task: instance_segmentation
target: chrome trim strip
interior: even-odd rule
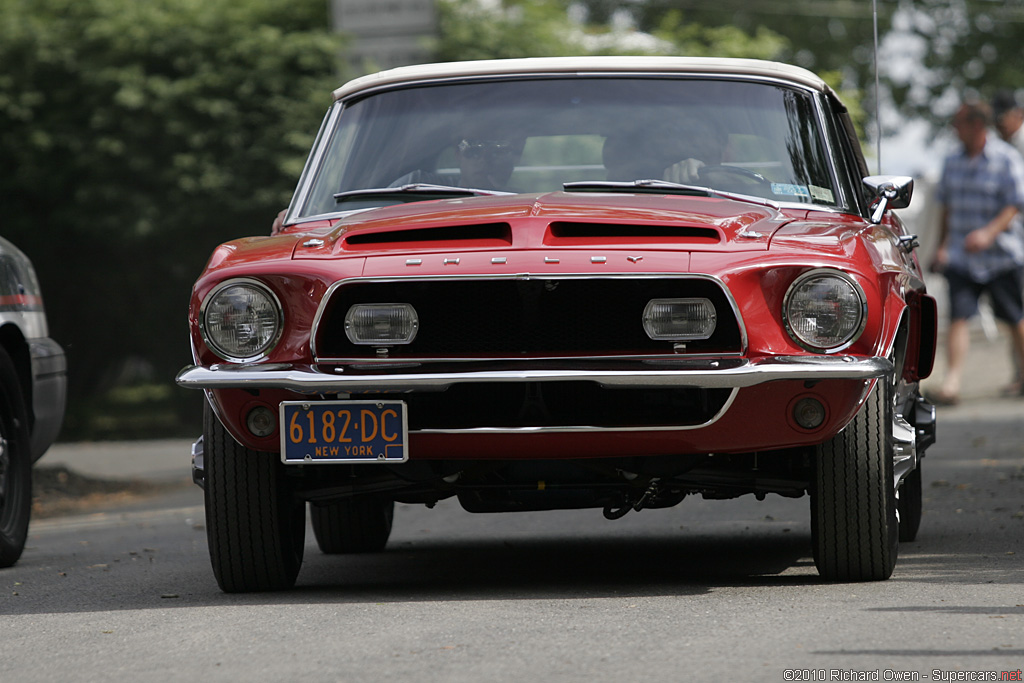
[[[834,198],[834,208],[847,207],[856,214],[858,207],[855,199],[849,196],[847,189],[839,176],[839,170],[835,161],[837,158],[841,158],[841,152],[834,148],[834,142],[832,133],[838,134],[838,131],[833,131],[831,126],[832,120],[828,113],[826,104],[828,97],[827,93],[818,93],[811,98],[817,119],[817,125],[820,134],[818,138],[825,148],[825,157],[828,161],[829,173],[833,186],[839,196]],[[855,178],[850,179],[855,182]],[[811,206],[816,206],[813,202]]]
[[[315,216],[303,215],[313,186],[317,176],[322,168],[322,162],[330,143],[331,137],[337,132],[338,120],[345,108],[333,102],[325,114],[298,181],[292,200],[287,209],[285,222],[290,223],[300,218],[311,218]]]
[[[705,360],[712,357],[705,353],[692,355],[667,352],[659,355],[549,356],[537,356],[526,359],[518,357],[464,357],[460,356],[446,357],[412,357],[390,358],[360,357],[331,357],[317,359],[320,364],[336,364],[351,365],[354,369],[370,364],[382,367],[389,365],[405,366],[409,365],[424,366],[453,363],[510,363],[523,364],[556,361],[572,362],[613,361],[637,361],[654,364],[660,363],[667,364],[679,363],[680,361]],[[742,352],[730,352],[715,355],[714,359],[733,359],[742,357]]]
[[[909,475],[918,465],[919,456],[917,448],[915,429],[900,415],[894,412],[893,416],[892,433],[894,474],[894,487],[898,488],[905,477]]]
[[[671,369],[595,370],[563,369],[485,370],[461,372],[349,375],[324,372],[310,365],[259,364],[188,366],[178,374],[176,381],[181,387],[201,389],[279,389],[304,394],[407,392],[438,392],[460,383],[590,381],[606,387],[631,388],[742,388],[780,380],[818,381],[828,379],[863,381],[884,377],[893,371],[892,363],[881,357],[821,356],[781,356],[752,360],[679,362],[679,367]]]
[[[353,277],[334,282],[325,293],[320,302],[311,328],[310,343],[312,357],[318,362],[336,362],[341,359],[320,357],[317,352],[316,341],[320,324],[327,304],[337,288],[354,283],[378,283],[448,281],[455,280],[480,280],[491,281],[496,280],[609,279],[688,279],[712,281],[721,289],[730,305],[739,327],[741,353],[747,351],[748,339],[744,322],[738,306],[730,290],[721,279],[711,275],[696,273],[528,273],[406,276]],[[365,361],[370,359],[359,359]]]
[[[614,70],[580,67],[563,70],[554,68],[548,69],[510,71],[501,73],[490,72],[470,73],[430,74],[371,85],[347,92],[343,92],[349,83],[344,84],[333,92],[334,103],[347,104],[350,100],[359,99],[378,92],[427,86],[510,80],[546,80],[592,78],[617,79],[637,78],[671,80],[719,80],[753,82],[786,87],[811,93],[820,93],[822,84],[809,82],[795,78],[790,74],[770,74],[730,71],[715,71],[706,66],[691,69],[647,68],[640,66]],[[379,77],[381,74],[371,74],[368,78]]]

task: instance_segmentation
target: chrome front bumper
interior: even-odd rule
[[[185,367],[177,376],[177,383],[182,387],[200,389],[277,389],[306,394],[438,392],[460,383],[501,383],[589,381],[605,387],[626,388],[699,388],[718,389],[743,388],[780,380],[818,381],[834,379],[845,380],[871,380],[886,376],[894,370],[889,360],[880,357],[826,356],[780,356],[753,360],[744,359],[643,361],[628,369],[610,369],[600,364],[579,363],[577,367],[506,369],[480,369],[469,366],[463,371],[426,372],[357,372],[338,366],[323,367],[308,365],[272,364],[240,364]]]

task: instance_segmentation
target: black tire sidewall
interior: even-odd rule
[[[17,372],[7,352],[0,348],[0,434],[6,441],[7,470],[4,475],[5,494],[0,509],[0,567],[12,566],[20,557],[24,548],[31,514],[32,474],[31,442],[28,425],[28,415]]]
[[[394,511],[394,501],[378,496],[361,496],[325,504],[310,504],[311,525],[319,548],[324,554],[338,554],[379,552],[386,546],[392,527]]]
[[[204,417],[205,506],[208,543],[214,575],[224,592],[242,592],[284,590],[293,587],[302,562],[305,536],[305,504],[294,495],[276,454],[247,449],[233,439],[207,404]]]
[[[817,448],[811,502],[814,560],[823,579],[835,581],[870,581],[888,579],[894,569],[898,552],[899,534],[896,515],[891,426],[893,408],[888,382],[877,380],[856,417],[840,434]]]

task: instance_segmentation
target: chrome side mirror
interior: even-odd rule
[[[906,208],[910,205],[914,182],[913,178],[908,176],[870,176],[863,179],[863,184],[870,189],[874,197],[870,208],[871,212],[870,221],[874,224],[879,224],[886,210]]]

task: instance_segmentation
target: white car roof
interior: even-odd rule
[[[701,74],[750,76],[783,80],[827,93],[831,89],[816,75],[802,68],[782,63],[750,59],[634,56],[587,56],[578,57],[535,58],[454,62],[405,66],[356,78],[334,91],[334,99],[338,100],[373,88],[416,82],[465,77],[514,75],[519,74],[611,73],[656,73]]]

